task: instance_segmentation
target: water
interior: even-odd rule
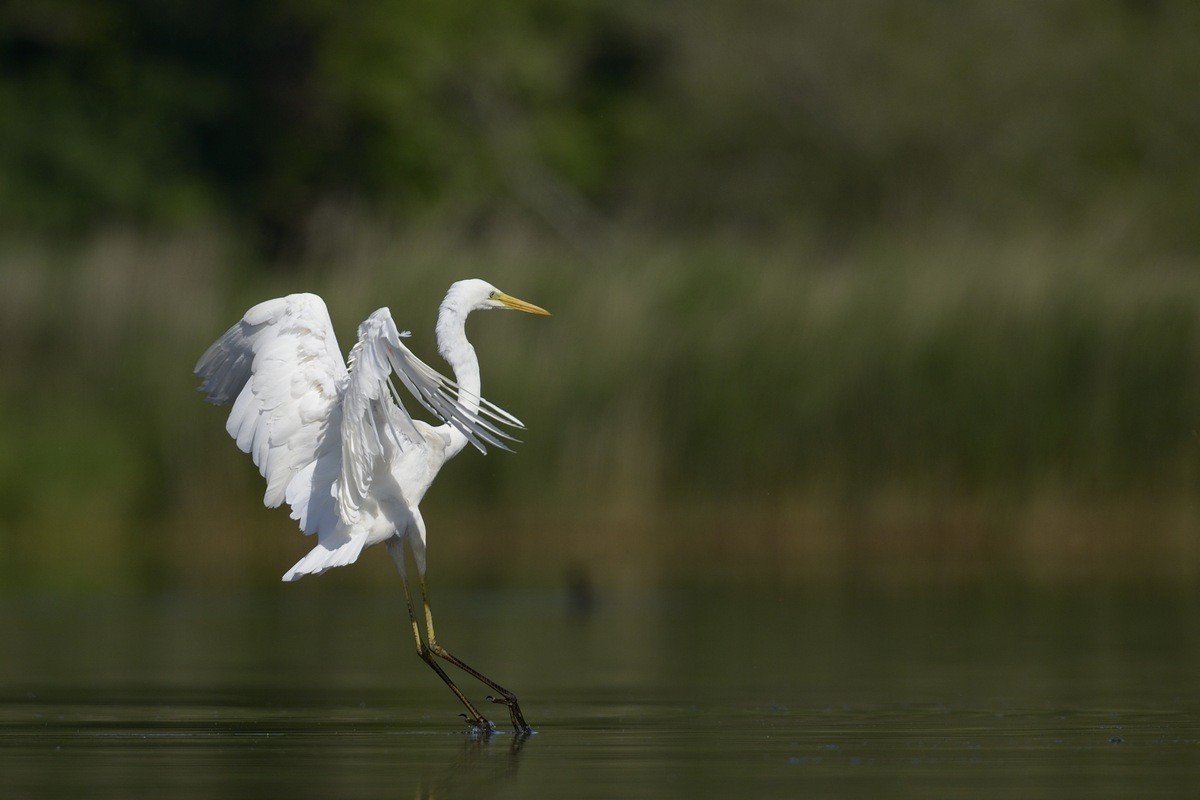
[[[597,597],[591,610],[574,607],[556,592],[435,592],[435,611],[442,643],[519,693],[536,736],[470,736],[451,695],[413,654],[399,598],[387,594],[347,596],[302,583],[258,596],[91,601],[8,599],[0,603],[0,798],[97,797],[623,797],[1192,797],[1200,783],[1200,632],[1195,623],[1200,593],[1190,590],[964,588],[929,590],[828,587],[821,590],[669,591]],[[464,677],[459,685],[480,702],[487,692]],[[487,705],[498,725],[505,722],[503,709]]]

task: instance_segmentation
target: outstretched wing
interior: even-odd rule
[[[482,399],[478,411],[462,397],[456,384],[421,361],[400,341],[410,333],[399,332],[388,308],[381,308],[370,315],[359,327],[359,340],[351,351],[349,379],[342,410],[341,441],[343,471],[338,493],[340,513],[347,523],[355,522],[373,482],[383,468],[389,468],[399,460],[427,450],[429,442],[417,428],[391,378],[393,372],[423,407],[443,421],[459,429],[480,452],[486,452],[486,444],[509,450],[504,440],[518,441],[487,418],[514,427],[523,427],[518,419]]]
[[[263,504],[272,508],[287,500],[304,533],[332,533],[339,519],[333,487],[341,472],[340,426],[342,397],[349,379],[325,304],[316,294],[296,294],[257,304],[206,351],[194,369],[209,402],[216,404],[234,403],[225,428],[243,452],[248,452],[268,483]]]

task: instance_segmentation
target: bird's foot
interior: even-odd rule
[[[492,722],[481,716],[472,717],[465,713],[460,714],[469,725],[469,731],[470,735],[478,737],[488,737],[498,729]]]
[[[513,727],[515,733],[521,736],[525,736],[534,733],[533,729],[526,723],[515,695],[510,692],[506,692],[501,697],[497,697],[490,695],[485,698],[489,701],[493,703],[507,706]]]

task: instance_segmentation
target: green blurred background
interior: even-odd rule
[[[293,0],[39,0],[0,8],[0,586],[17,591],[144,591],[271,584],[311,545],[282,511],[261,508],[262,479],[223,431],[226,411],[202,404],[190,371],[201,351],[257,300],[299,290],[324,295],[345,349],[359,320],[383,304],[413,333],[412,348],[440,369],[431,334],[437,303],[451,280],[477,275],[555,312],[549,319],[491,315],[472,321],[487,395],[530,425],[517,455],[466,453],[446,468],[424,505],[437,581],[632,584],[726,579],[1119,579],[1195,581],[1200,570],[1200,4],[1167,0],[1056,0],[1034,3],[512,0],[502,3]],[[395,580],[387,558],[371,552],[361,565],[319,579],[345,585]]]

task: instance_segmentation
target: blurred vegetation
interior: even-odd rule
[[[309,546],[283,512],[261,510],[259,476],[223,433],[224,412],[200,404],[189,371],[199,353],[254,301],[295,290],[325,295],[346,349],[359,319],[386,303],[432,363],[435,305],[452,279],[478,274],[555,312],[549,320],[486,317],[473,322],[488,395],[531,425],[519,455],[464,456],[447,469],[425,503],[438,570],[499,580],[504,568],[554,580],[576,563],[616,581],[695,576],[867,572],[1200,575],[1200,360],[1200,95],[1200,7],[1187,2],[909,3],[600,3],[593,0],[517,0],[504,4],[290,1],[174,3],[57,0],[0,9],[0,471],[0,529],[8,545],[0,586],[146,587],[271,582]],[[384,558],[354,572],[384,575]]]
[[[1045,3],[925,2],[784,3],[773,0],[636,3],[583,0],[514,0],[504,3],[290,0],[183,2],[53,0],[5,4],[0,35],[0,215],[9,229],[58,232],[102,229],[115,222],[166,228],[218,219],[254,235],[270,255],[304,246],[314,214],[351,204],[409,218],[420,212],[454,215],[476,226],[503,219],[511,204],[568,234],[604,220],[641,221],[656,231],[720,227],[764,233],[799,226],[850,239],[872,224],[889,228],[954,224],[1003,229],[1048,215],[1069,226],[1103,214],[1159,245],[1195,248],[1200,118],[1192,89],[1200,80],[1200,7],[1167,0],[1057,0]]]

